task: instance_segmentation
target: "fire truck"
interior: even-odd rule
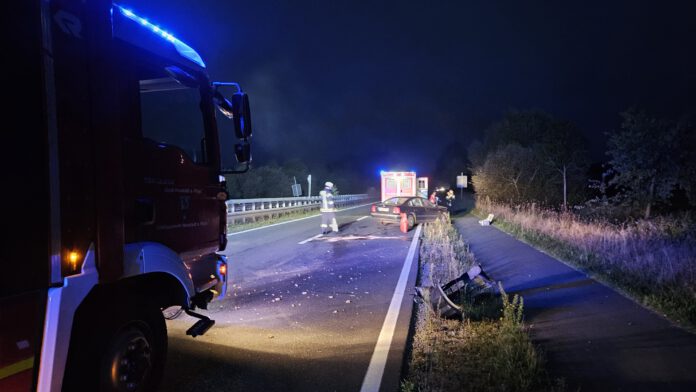
[[[224,174],[248,170],[250,155],[251,122],[248,97],[236,83],[211,83],[202,56],[170,31],[124,5],[102,0],[24,0],[11,3],[5,11],[3,51],[3,81],[7,99],[3,107],[4,136],[3,181],[5,224],[0,276],[0,391],[147,391],[156,389],[162,374],[167,351],[167,331],[162,309],[178,307],[197,320],[186,333],[194,337],[205,333],[215,322],[199,312],[213,300],[226,294],[228,260],[219,253],[227,246],[225,201],[227,196]],[[234,170],[223,170],[223,150],[228,152]]]

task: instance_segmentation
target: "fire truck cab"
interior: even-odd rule
[[[4,46],[5,91],[20,92],[3,111],[5,124],[22,124],[6,132],[7,151],[3,156],[6,218],[10,228],[0,261],[0,391],[148,391],[157,388],[167,351],[167,335],[162,309],[175,305],[199,320],[186,332],[194,337],[205,333],[215,322],[193,310],[205,309],[212,299],[226,295],[227,259],[219,253],[227,247],[226,190],[223,168],[223,151],[235,156],[241,168],[250,162],[251,121],[248,98],[237,83],[211,83],[203,60],[195,50],[161,26],[110,0],[28,0],[11,3]],[[240,140],[222,145],[221,133]]]

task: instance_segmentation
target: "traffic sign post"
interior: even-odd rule
[[[467,176],[462,173],[464,172],[461,172],[456,178],[456,184],[457,186],[460,190],[460,198],[464,197],[463,196],[463,189],[468,187],[467,186]]]

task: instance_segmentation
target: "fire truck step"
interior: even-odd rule
[[[187,330],[186,334],[191,336],[195,338],[196,337],[205,334],[216,322],[207,317],[186,309],[185,312],[191,316],[199,319],[194,325]]]

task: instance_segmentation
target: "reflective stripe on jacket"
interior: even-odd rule
[[[333,197],[333,193],[329,190],[323,190],[319,193],[322,199],[322,204],[320,210],[322,212],[335,212],[335,209]]]

